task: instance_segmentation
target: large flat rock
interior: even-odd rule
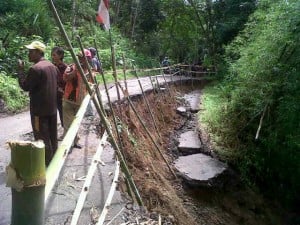
[[[189,103],[190,107],[190,111],[193,113],[197,113],[200,109],[200,97],[201,93],[200,90],[196,90],[192,92],[185,95],[184,94],[184,99]]]
[[[200,151],[201,147],[201,142],[199,138],[198,132],[194,131],[188,131],[186,132],[181,134],[179,138],[179,142],[178,149],[184,154],[190,154],[197,153]]]
[[[174,163],[176,168],[179,172],[179,175],[185,179],[188,183],[196,185],[212,185],[213,180],[215,179],[227,169],[227,165],[220,161],[211,157],[201,153],[195,154],[186,156],[182,156],[177,159]]]

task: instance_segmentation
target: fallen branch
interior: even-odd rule
[[[263,119],[267,108],[267,104],[264,108],[262,115],[260,119],[260,122],[256,133],[255,140],[257,140],[259,136],[260,131],[262,126]]]

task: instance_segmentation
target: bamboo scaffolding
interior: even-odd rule
[[[102,69],[100,73],[104,84],[104,85],[107,96],[109,106],[111,113],[112,111],[112,116],[115,128],[117,135],[118,140],[120,147],[120,153],[121,153],[123,158],[126,164],[126,159],[123,154],[123,144],[120,136],[119,131],[117,124],[116,117],[112,105],[109,93],[104,75],[103,71]],[[128,191],[129,197],[130,195],[133,199],[132,192],[132,185],[130,185],[130,183],[129,179],[125,177],[125,181]],[[95,38],[94,40],[94,46],[96,50],[96,53],[99,60],[100,58],[100,57],[96,42],[95,43]],[[140,201],[138,200],[137,200],[138,202]]]
[[[108,122],[104,114],[95,98],[93,98],[93,101],[95,105],[97,111],[101,119],[110,138],[111,138],[112,144],[115,149],[120,161],[123,171],[129,182],[136,196],[137,200],[140,205],[144,205],[143,204],[141,197],[129,171],[119,147],[116,142],[111,130]],[[67,45],[71,51],[71,53],[72,57],[75,62],[77,67],[78,67],[81,77],[85,84],[89,94],[91,95],[92,91],[90,87],[78,60],[75,54],[71,43],[64,29],[57,12],[52,0],[46,0],[49,4],[49,6],[53,13],[58,26],[65,40]]]
[[[164,156],[162,152],[157,144],[149,131],[139,115],[134,106],[129,96],[126,97],[126,98],[129,103],[130,106],[134,112],[138,119],[141,124],[152,142],[157,150],[160,154],[163,159],[168,167],[170,171],[176,179],[177,177],[173,170],[170,166],[168,162]],[[118,82],[118,86],[119,84],[121,90],[123,93],[124,95],[124,90],[123,90],[121,85]]]
[[[170,95],[171,95],[171,93],[168,82],[167,81],[164,73],[162,73],[163,78],[165,82],[165,84]]]
[[[165,124],[165,122],[161,109],[159,108],[160,115],[164,124]],[[153,90],[155,90],[154,84],[153,83],[152,78],[150,75],[149,77]],[[159,98],[158,101],[156,99],[156,103],[157,103],[161,104]],[[159,97],[159,94],[155,95]]]
[[[161,138],[161,136],[158,130],[158,129],[155,119],[153,115],[153,113],[150,107],[148,100],[146,96],[143,88],[139,77],[138,76],[136,72],[134,72],[135,75],[138,81],[140,88],[141,89],[143,98],[146,104],[147,108],[149,112],[154,125],[154,127],[158,136],[158,138]]]
[[[96,86],[96,88],[95,89],[98,102],[99,103],[101,108],[104,113],[105,113],[105,110],[101,100],[101,93],[100,93],[97,80],[94,76],[91,70],[89,63],[87,63],[88,67],[88,71],[89,75],[90,76],[92,81]],[[80,48],[82,52],[82,54],[86,62],[88,62],[86,55],[84,54],[84,50],[81,40],[79,36],[77,36],[77,39],[80,46]]]
[[[107,86],[107,85],[103,71],[103,69],[100,73],[103,81],[107,97],[109,107],[112,114],[113,121],[117,136],[119,144],[119,146],[122,153],[123,149],[123,146],[120,135],[118,131],[117,121],[116,118],[115,114],[111,101],[109,93]],[[96,50],[96,53],[99,60],[100,57],[97,46],[95,40],[94,41],[94,46]],[[125,158],[124,159],[125,161]]]
[[[92,161],[87,174],[86,177],[85,182],[83,186],[80,194],[72,217],[71,224],[72,225],[76,225],[78,221],[80,214],[84,205],[84,203],[88,194],[91,183],[101,156],[103,149],[103,147],[107,139],[107,133],[105,132],[100,141],[96,152],[93,157]]]

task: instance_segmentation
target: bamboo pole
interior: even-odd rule
[[[11,187],[12,195],[12,204],[11,225],[44,225],[44,203],[45,185],[46,181],[45,176],[45,144],[40,140],[35,142],[21,141],[20,142],[14,141],[8,142],[11,149],[11,160],[10,164],[7,168],[8,175],[7,182],[7,186]]]
[[[138,81],[140,88],[141,89],[143,98],[146,104],[147,108],[149,112],[154,125],[154,127],[159,138],[161,138],[161,136],[158,130],[158,129],[155,119],[153,115],[153,113],[150,107],[148,100],[146,96],[140,80],[140,79],[137,74],[135,70],[134,70],[135,72],[134,73]]]
[[[112,183],[108,196],[105,203],[104,207],[96,225],[102,225],[104,222],[106,216],[108,212],[109,207],[111,203],[114,193],[116,189],[117,184],[119,175],[120,164],[119,161],[116,161],[116,168],[114,174],[115,174]]]
[[[108,103],[110,110],[112,114],[113,121],[117,136],[119,144],[119,146],[122,153],[123,146],[121,138],[119,133],[118,130],[117,122],[115,114],[111,101],[109,93],[106,82],[105,77],[102,69],[101,74],[101,75],[104,85],[107,96]],[[97,56],[99,60],[99,54],[96,44],[95,40],[94,39],[94,44],[96,51]]]
[[[163,78],[167,87],[169,93],[171,96],[171,93],[168,82],[167,81],[164,73],[162,74],[163,76]]]
[[[74,139],[78,131],[81,122],[83,118],[88,104],[90,100],[90,96],[86,95],[73,121],[64,138],[47,168],[46,175],[46,179],[47,181],[45,191],[45,202],[47,202],[49,196],[51,191],[55,184],[60,174],[60,172],[64,164],[67,157],[69,151],[72,145]]]
[[[100,157],[103,151],[103,146],[106,141],[107,137],[107,133],[104,133],[104,134],[101,139],[96,152],[94,155],[86,177],[85,182],[83,186],[80,194],[72,217],[71,224],[72,225],[76,225],[77,223],[81,212],[87,195],[94,175],[97,168],[98,162],[99,164]]]
[[[164,156],[162,152],[157,144],[149,131],[139,115],[136,110],[130,98],[129,97],[128,95],[127,98],[126,96],[128,103],[129,101],[129,104],[137,117],[140,123],[141,123],[147,134],[157,150],[160,154],[163,159],[168,167],[170,171],[176,179],[177,177],[173,170],[170,166],[168,162]],[[124,91],[119,83],[117,84],[121,87],[120,88],[123,92],[124,95]]]
[[[120,161],[123,171],[127,177],[131,186],[132,186],[133,190],[140,205],[144,205],[143,204],[141,197],[129,171],[119,147],[116,142],[111,130],[108,122],[104,114],[95,98],[92,98],[98,113],[103,123],[110,138],[111,138],[112,144],[115,149]],[[78,60],[73,50],[72,44],[71,43],[64,29],[57,12],[52,0],[47,0],[51,9],[53,13],[58,26],[69,48],[70,48],[72,57],[76,64],[80,72],[82,79],[83,80],[90,95],[92,94],[92,91],[90,87]]]
[[[120,153],[122,157],[125,162],[123,163],[127,164],[126,159],[123,154],[123,146],[121,138],[119,132],[118,128],[115,114],[112,105],[108,89],[103,71],[102,69],[101,71],[101,75],[104,85],[107,96],[109,107],[112,113],[112,116],[115,128],[117,135],[118,140],[120,147]],[[132,182],[130,179],[130,177],[125,176],[125,181],[128,191],[129,196],[130,196],[133,198],[132,194],[132,189],[136,188],[134,187],[136,186],[131,184]],[[94,41],[94,47],[95,47],[98,59],[100,59],[100,57],[96,42]],[[141,199],[139,199],[139,194],[136,194],[137,193],[137,189],[136,191],[133,191],[136,195],[137,201],[141,203]],[[123,170],[122,161],[121,159],[121,161],[121,164]]]
[[[98,103],[99,103],[101,108],[104,113],[105,113],[105,110],[101,100],[101,94],[99,90],[97,79],[94,77],[89,64],[87,58],[84,53],[84,49],[81,41],[80,36],[77,36],[77,39],[80,46],[80,48],[82,52],[82,54],[86,62],[87,62],[89,75],[91,78],[92,82],[96,85],[95,89],[97,97]]]
[[[160,107],[159,108],[160,115],[164,124],[165,124],[164,118]],[[155,88],[152,80],[152,76],[149,76],[149,77],[153,90],[155,90]],[[162,104],[160,102],[160,99],[158,99],[158,102],[156,100],[156,103]],[[156,95],[159,97],[159,93]]]
[[[127,79],[126,72],[126,65],[124,53],[122,54],[123,66],[123,70],[124,80],[126,93],[128,93]]]
[[[116,64],[115,53],[115,49],[112,42],[112,37],[111,30],[109,30],[110,43],[111,47],[111,57],[113,70],[113,74],[115,81],[115,83],[117,91],[118,101],[120,101],[120,93],[117,85],[118,81],[117,76]]]

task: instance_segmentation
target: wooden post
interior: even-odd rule
[[[41,140],[34,142],[22,141],[18,142],[14,141],[8,143],[11,149],[11,161],[7,168],[7,186],[12,188],[12,204],[11,225],[44,225],[44,199],[46,178],[45,155],[45,145]]]

